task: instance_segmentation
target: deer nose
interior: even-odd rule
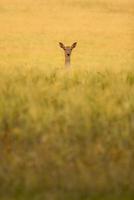
[[[69,56],[71,54],[66,54]]]

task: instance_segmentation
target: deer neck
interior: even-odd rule
[[[65,54],[65,65],[66,67],[70,67],[70,56],[66,56]]]

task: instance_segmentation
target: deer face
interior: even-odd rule
[[[70,57],[71,53],[74,47],[75,48],[77,44],[76,42],[71,45],[73,46],[65,46],[63,43],[59,42],[60,47],[64,50],[65,54],[66,57]]]
[[[65,52],[66,56],[70,56],[71,54],[72,49],[71,48],[67,46],[66,48],[65,46]]]

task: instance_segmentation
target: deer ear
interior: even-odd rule
[[[59,42],[59,46],[65,50],[65,47],[63,43]]]
[[[77,42],[76,42],[72,44],[71,49],[75,48],[77,44]]]

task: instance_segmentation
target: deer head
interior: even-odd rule
[[[70,66],[70,59],[72,51],[76,46],[77,44],[77,42],[74,43],[70,46],[65,46],[63,43],[59,42],[60,47],[64,50],[65,54],[65,66]]]

